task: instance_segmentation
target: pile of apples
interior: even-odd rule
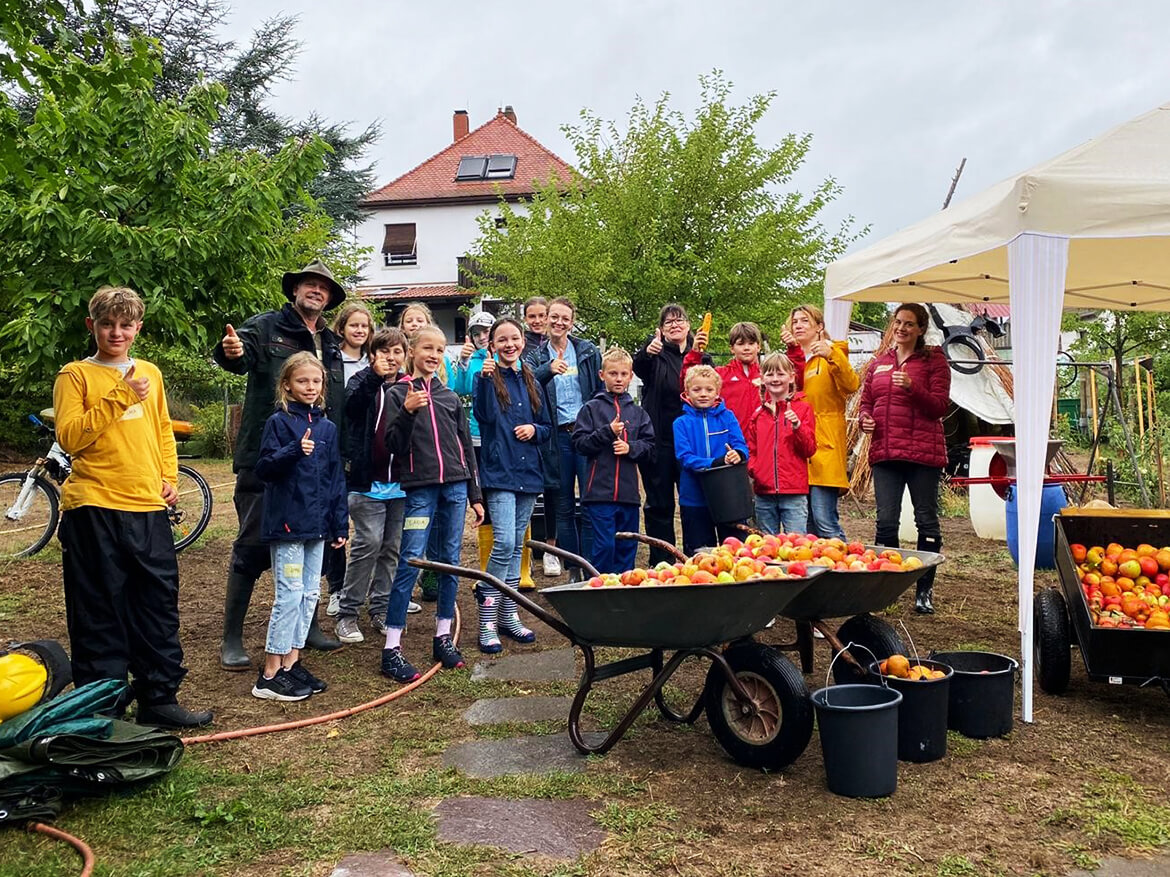
[[[926,681],[945,678],[946,674],[943,670],[935,670],[920,664],[911,665],[908,658],[900,654],[895,654],[878,663],[879,671],[882,675],[914,681]]]
[[[905,557],[895,549],[874,550],[856,541],[847,542],[838,538],[822,538],[794,533],[771,535],[750,534],[742,541],[735,537],[727,537],[722,546],[731,548],[737,557],[749,557],[802,562],[841,571],[905,571],[921,568],[924,563],[916,556]]]
[[[1129,550],[1116,542],[1103,547],[1072,544],[1070,550],[1080,576],[1080,582],[1095,625],[1101,627],[1170,630],[1170,547],[1157,548],[1146,543]]]
[[[770,564],[765,559],[748,556],[737,556],[729,546],[723,544],[709,552],[699,552],[687,560],[674,563],[662,562],[652,569],[636,568],[617,574],[605,574],[593,577],[583,583],[583,587],[595,588],[600,587],[711,584],[726,584],[764,579],[775,580],[807,576],[807,565],[803,563],[790,563],[786,572],[781,566]]]

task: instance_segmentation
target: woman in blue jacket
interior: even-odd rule
[[[488,356],[474,381],[473,410],[480,427],[481,449],[480,483],[493,524],[492,546],[485,571],[515,588],[519,585],[522,547],[535,502],[544,485],[539,449],[551,432],[549,413],[530,368],[520,360],[524,345],[523,327],[510,317],[495,321],[489,335],[489,348],[498,360]],[[521,623],[514,600],[502,597],[496,588],[481,582],[476,590],[480,619],[478,643],[481,651],[490,654],[501,652],[500,634],[523,644],[535,642],[535,634]]]
[[[588,524],[579,518],[574,485],[582,496],[586,491],[586,458],[576,452],[572,440],[572,433],[580,408],[602,390],[600,379],[601,360],[597,347],[587,340],[571,335],[575,317],[575,306],[565,297],[550,301],[548,312],[548,340],[538,350],[533,359],[536,379],[547,389],[550,402],[549,413],[558,455],[560,483],[557,499],[557,546],[567,551],[589,557],[591,540]],[[580,580],[583,574],[579,567],[570,571],[571,580]]]

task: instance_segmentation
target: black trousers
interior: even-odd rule
[[[233,498],[238,520],[238,533],[232,548],[230,571],[252,581],[257,580],[271,565],[269,548],[261,539],[264,482],[257,477],[252,469],[239,469]]]
[[[644,531],[646,535],[666,541],[673,545],[677,543],[674,523],[676,495],[680,474],[673,443],[656,442],[654,461],[639,464],[644,494]],[[665,551],[651,546],[649,556],[651,567],[661,561],[668,561],[672,559]]]
[[[877,515],[875,544],[899,548],[898,534],[904,490],[909,490],[918,536],[917,549],[935,552],[941,551],[941,528],[939,518],[939,489],[941,469],[907,461],[888,461],[872,465],[872,477]],[[932,587],[937,567],[932,567],[918,581],[920,589]]]
[[[63,551],[63,580],[73,677],[77,687],[100,679],[133,679],[132,686],[139,704],[149,706],[176,702],[176,693],[186,672],[182,665],[183,653],[179,642],[178,571],[171,528],[165,511],[131,512],[87,506],[64,512],[58,533]]]

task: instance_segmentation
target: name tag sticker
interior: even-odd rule
[[[414,516],[405,518],[403,528],[405,530],[425,530],[429,523],[429,516]]]
[[[889,364],[885,364],[877,366],[874,370],[874,374],[879,374],[893,370],[893,366]]]
[[[135,403],[127,408],[122,416],[121,420],[126,421],[140,419],[144,417],[144,410],[141,403]]]

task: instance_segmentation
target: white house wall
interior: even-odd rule
[[[427,284],[453,284],[458,280],[457,259],[469,253],[480,234],[477,218],[484,213],[499,214],[498,206],[479,204],[458,204],[454,205],[381,208],[372,211],[358,227],[358,244],[372,249],[370,259],[363,268],[361,286],[382,287]],[[393,223],[415,223],[417,264],[385,266],[382,252],[385,225]]]

